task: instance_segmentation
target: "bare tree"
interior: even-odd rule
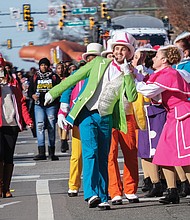
[[[162,16],[166,15],[167,16],[169,17],[169,20],[173,27],[176,35],[182,32],[183,31],[190,31],[190,12],[189,14],[190,8],[190,1],[188,0],[157,0],[157,5],[164,5],[166,9],[162,11]]]

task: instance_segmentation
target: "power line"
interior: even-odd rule
[[[0,28],[14,28],[19,26],[16,25],[9,25],[5,26],[0,26]],[[51,27],[52,26],[58,26],[58,24],[47,24],[47,26]],[[34,24],[34,26],[38,26],[38,24]],[[27,26],[27,25],[28,24],[24,25]]]
[[[12,25],[8,26],[9,25],[5,26],[0,26],[0,28],[11,28],[18,27],[16,25]]]
[[[148,7],[146,8],[123,8],[118,9],[114,8],[116,9],[107,8],[107,11],[119,12],[132,11],[153,11],[166,9],[163,7]],[[40,11],[38,12],[30,12],[30,14],[48,14],[48,11]],[[0,11],[0,16],[9,15],[11,15],[11,13],[6,13],[8,12],[2,13]],[[67,8],[66,12],[68,13],[72,12],[72,9],[68,10]],[[56,12],[58,13],[62,13],[62,11],[60,10],[58,11]],[[99,6],[98,8],[97,6],[97,11],[100,12]],[[20,12],[20,14],[25,14],[22,12]]]

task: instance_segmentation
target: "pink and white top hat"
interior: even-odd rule
[[[113,51],[114,46],[119,45],[123,45],[128,47],[130,51],[129,59],[131,59],[133,57],[135,49],[136,41],[136,40],[131,34],[127,32],[122,31],[120,32],[116,32],[114,36],[113,37],[111,44],[111,48]]]

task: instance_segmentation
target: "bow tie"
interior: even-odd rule
[[[116,67],[120,72],[121,70],[120,66],[116,63],[115,63],[113,59],[112,64],[112,65]]]

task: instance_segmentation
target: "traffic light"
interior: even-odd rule
[[[12,49],[12,39],[7,39],[7,49]]]
[[[163,18],[162,16],[162,21],[164,25],[165,28],[168,29],[169,29],[169,20],[168,16],[164,16]]]
[[[88,37],[84,37],[84,44],[86,47],[89,43]]]
[[[34,22],[33,18],[29,18],[31,19],[27,22],[27,28],[28,32],[30,32],[34,31]]]
[[[112,23],[111,18],[112,17],[108,16],[106,18],[107,27],[110,28]]]
[[[62,17],[59,21],[59,25],[58,23],[59,27],[60,28],[58,29],[63,30],[64,23]]]
[[[29,21],[31,17],[31,15],[30,4],[24,4],[23,7],[23,20],[25,21]]]
[[[89,18],[90,26],[90,30],[92,30],[94,26],[95,23],[94,18],[95,17],[91,17]]]
[[[66,12],[67,9],[65,4],[63,4],[62,7],[62,17],[64,20],[67,16],[67,10]]]
[[[106,10],[108,10],[106,6],[106,3],[101,3],[101,18],[105,18],[108,13],[108,11]]]

